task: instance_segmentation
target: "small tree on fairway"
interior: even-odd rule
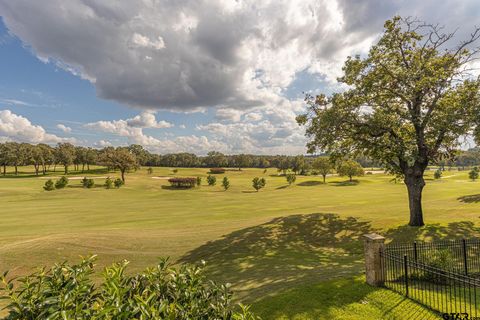
[[[266,180],[264,178],[260,178],[256,177],[252,180],[252,185],[254,189],[258,192],[261,188],[265,187],[266,183]]]
[[[286,177],[286,179],[289,185],[293,184],[294,182],[295,184],[296,179],[296,175],[294,174],[287,174]]]
[[[337,80],[349,87],[346,91],[336,93],[329,97],[322,94],[315,97],[307,95],[308,112],[296,118],[300,125],[306,125],[306,133],[311,139],[308,145],[310,153],[320,150],[338,158],[356,153],[365,155],[381,163],[391,173],[403,177],[408,193],[411,226],[423,226],[422,193],[425,184],[424,173],[429,164],[453,155],[460,146],[460,137],[472,133],[480,139],[480,78],[471,76],[471,62],[477,60],[480,49],[475,47],[480,35],[480,28],[476,28],[466,40],[455,46],[448,41],[454,37],[453,33],[444,34],[438,25],[396,17],[385,22],[383,35],[366,56],[348,57],[343,68],[343,76]]]
[[[176,168],[172,170],[173,174],[176,174],[178,172],[178,168],[177,170]]]
[[[65,188],[68,184],[68,178],[67,178],[64,176],[63,176],[58,180],[56,181],[55,186],[56,189],[61,189]]]
[[[352,182],[352,178],[355,176],[363,176],[364,174],[364,170],[362,166],[357,162],[352,160],[347,160],[341,162],[337,169],[337,173],[341,176],[347,176],[349,177],[349,181]]]
[[[326,176],[331,173],[333,169],[333,165],[330,159],[326,157],[319,157],[314,160],[312,167],[321,175],[322,175],[324,184],[326,181]]]
[[[200,187],[202,182],[202,178],[199,176],[197,176],[196,181],[197,186]]]
[[[112,179],[109,177],[107,177],[105,181],[105,186],[108,190],[109,189],[113,188],[113,184],[114,184]]]
[[[81,182],[84,189],[85,188],[93,188],[94,186],[94,180],[92,179],[90,179],[86,177],[84,177]]]
[[[216,183],[216,177],[211,175],[208,175],[207,177],[207,181],[209,186],[214,186]]]
[[[434,172],[434,179],[440,179],[442,175],[442,171],[440,168],[438,169]]]
[[[479,175],[479,169],[478,167],[474,167],[469,173],[469,177],[472,181],[476,181],[474,180],[478,179]]]
[[[118,178],[116,180],[115,178],[114,185],[117,189],[121,187],[123,184],[124,186],[124,181],[122,179]]]
[[[54,182],[50,179],[46,181],[44,186],[44,190],[49,191],[51,191],[55,189],[55,187]]]
[[[154,168],[150,167],[147,169],[147,172],[150,176],[153,172],[153,169]]]
[[[222,183],[222,185],[225,191],[229,189],[230,185],[229,179],[226,177],[224,177]]]

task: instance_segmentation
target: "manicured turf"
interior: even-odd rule
[[[429,179],[424,194],[425,228],[407,227],[408,213],[405,185],[391,181],[392,177],[383,174],[367,175],[352,184],[339,177],[329,177],[324,185],[320,177],[298,177],[295,185],[288,187],[284,177],[277,176],[276,170],[250,169],[226,171],[232,186],[226,193],[220,185],[223,175],[217,175],[217,187],[206,186],[207,169],[179,169],[177,176],[203,176],[203,187],[190,190],[170,190],[166,180],[153,179],[152,176],[173,176],[170,168],[155,168],[151,177],[144,168],[127,175],[127,185],[117,191],[102,188],[82,189],[79,180],[71,180],[67,189],[48,192],[41,190],[46,180],[24,173],[17,177],[0,178],[1,219],[0,240],[0,270],[9,269],[15,274],[25,274],[34,266],[47,265],[64,259],[77,260],[78,255],[99,254],[99,265],[122,259],[131,260],[131,270],[139,270],[156,263],[158,256],[169,256],[174,262],[190,262],[207,261],[207,272],[216,279],[232,283],[238,301],[249,303],[266,319],[380,319],[387,309],[407,306],[410,302],[393,293],[390,300],[380,298],[388,292],[367,287],[357,277],[363,273],[363,245],[360,238],[364,233],[376,231],[395,241],[410,241],[415,238],[471,237],[480,234],[480,228],[477,223],[480,215],[480,182],[469,182],[466,171],[446,171],[440,181]],[[267,178],[267,186],[258,193],[251,187],[251,179],[256,176]],[[119,175],[98,170],[92,176]],[[33,168],[21,168],[25,172],[31,172]],[[74,171],[70,176],[82,176]],[[104,178],[95,181],[103,184]]]

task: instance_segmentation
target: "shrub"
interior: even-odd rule
[[[55,189],[54,183],[50,178],[47,182],[46,180],[44,187],[42,188],[47,191],[51,191]]]
[[[56,181],[55,186],[56,189],[60,189],[65,188],[68,184],[68,178],[67,178],[64,176],[63,176],[58,180]]]
[[[224,174],[226,170],[223,168],[211,168],[209,173],[212,174]]]
[[[478,179],[479,175],[479,169],[478,167],[474,167],[469,173],[469,177],[472,181],[476,181],[474,180]]]
[[[112,179],[109,177],[107,177],[105,181],[105,184],[104,184],[107,189],[109,189],[113,188],[114,183]]]
[[[173,174],[176,174],[178,171],[178,169],[174,169],[172,170]]]
[[[153,169],[154,168],[150,167],[147,169],[147,173],[151,175],[153,173]]]
[[[82,186],[85,188],[93,188],[94,186],[94,180],[92,179],[90,179],[86,177],[84,177],[81,181]]]
[[[222,185],[225,191],[229,189],[230,185],[229,179],[226,177],[224,177],[222,183]]]
[[[437,169],[434,173],[434,179],[440,179],[442,175],[442,173],[441,169]]]
[[[208,185],[210,186],[214,186],[216,183],[216,177],[211,175],[210,174],[207,178]]]
[[[174,189],[175,188],[194,188],[197,182],[197,178],[183,177],[179,177],[177,178],[170,178],[168,181]]]
[[[116,180],[115,178],[114,185],[117,189],[121,187],[123,185],[124,185],[123,179],[122,181],[120,178],[117,178]]]
[[[267,169],[264,169],[263,174],[266,174],[267,173]]]
[[[182,265],[176,268],[172,267],[166,259],[161,259],[157,266],[136,274],[127,273],[128,260],[105,267],[101,281],[94,281],[95,257],[89,257],[74,266],[67,263],[57,264],[48,269],[28,275],[19,279],[7,279],[5,274],[0,276],[1,283],[0,288],[2,295],[7,301],[7,319],[13,320],[28,319],[176,319],[214,319],[253,320],[258,319],[247,307],[242,306],[236,312],[232,303],[232,294],[228,286],[209,281],[204,274],[201,266]]]
[[[198,176],[197,175],[196,182],[197,186],[199,186],[200,187],[202,182],[202,178]]]
[[[286,179],[289,185],[293,184],[294,182],[295,184],[296,179],[296,175],[294,174],[287,174],[286,177]]]
[[[252,185],[254,189],[258,192],[261,188],[265,187],[266,183],[266,180],[264,178],[260,178],[256,177],[252,180]]]

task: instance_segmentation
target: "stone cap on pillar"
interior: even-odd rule
[[[380,235],[375,233],[370,233],[372,234],[367,234],[363,235],[366,241],[377,242],[384,242],[386,238]]]

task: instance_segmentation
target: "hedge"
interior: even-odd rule
[[[174,189],[175,188],[192,188],[196,186],[197,182],[197,178],[189,177],[184,177],[180,178],[170,178],[168,181]]]

